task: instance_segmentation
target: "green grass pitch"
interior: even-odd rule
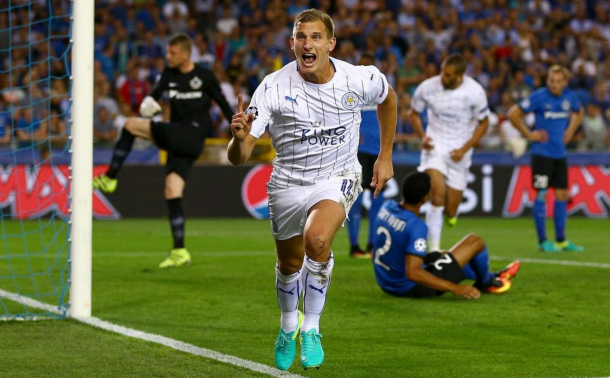
[[[289,372],[312,377],[525,377],[610,376],[610,249],[608,242],[610,221],[572,218],[568,222],[568,237],[587,248],[586,253],[538,253],[532,219],[487,219],[461,218],[455,229],[444,229],[444,247],[450,246],[467,233],[476,232],[488,242],[492,270],[500,269],[517,257],[525,260],[510,292],[500,296],[483,295],[478,301],[468,301],[448,295],[428,300],[399,299],[383,294],[375,283],[371,260],[349,260],[346,228],[341,230],[334,241],[335,265],[328,301],[320,325],[327,359],[320,370],[303,371],[297,359]],[[187,220],[187,246],[193,256],[191,267],[162,271],[156,267],[170,248],[169,224],[165,219],[94,222],[93,247],[93,315],[109,322],[164,336],[273,367],[273,347],[279,325],[279,311],[275,297],[273,244],[268,222],[252,220]],[[0,322],[0,377],[256,377],[262,374],[94,328],[72,320],[47,320],[32,322]],[[21,230],[22,222],[4,222],[5,232]],[[559,263],[590,263],[594,266],[563,265]],[[12,251],[20,247],[17,240],[15,246],[5,245]],[[548,234],[553,235],[551,220]]]

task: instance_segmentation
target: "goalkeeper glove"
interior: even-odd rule
[[[154,115],[162,110],[161,106],[155,101],[155,99],[150,96],[146,96],[143,100],[141,104],[139,109],[140,113],[141,116],[149,118],[154,116]]]

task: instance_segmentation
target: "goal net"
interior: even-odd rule
[[[0,319],[24,319],[42,317],[66,317],[68,307],[68,290],[70,278],[70,233],[71,179],[70,168],[71,92],[72,88],[70,66],[72,45],[71,38],[71,24],[72,2],[51,0],[7,0],[0,3]]]

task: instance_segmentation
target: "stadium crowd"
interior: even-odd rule
[[[337,44],[333,56],[354,64],[363,53],[371,53],[399,97],[399,113],[396,139],[397,149],[419,149],[419,141],[412,129],[408,118],[411,95],[421,81],[438,73],[440,62],[450,53],[459,52],[468,59],[467,73],[485,88],[493,114],[489,130],[479,147],[487,149],[503,149],[522,137],[506,118],[507,109],[545,84],[546,69],[553,64],[561,64],[571,70],[570,88],[576,92],[586,110],[579,130],[569,147],[579,151],[608,151],[610,144],[608,126],[610,119],[610,3],[606,1],[533,0],[185,0],[97,0],[95,15],[95,109],[94,136],[99,146],[111,146],[126,118],[138,114],[138,107],[164,66],[166,42],[175,33],[187,33],[194,42],[191,56],[195,62],[214,71],[231,106],[235,109],[240,92],[247,100],[264,77],[295,58],[288,52],[294,17],[302,10],[314,7],[329,13],[335,21]],[[52,134],[60,142],[68,121],[67,76],[61,60],[67,38],[49,38],[39,21],[49,18],[48,3],[53,5],[53,33],[67,36],[69,25],[67,3],[57,0],[42,0],[25,7],[15,0],[10,12],[0,12],[0,145],[11,143],[11,136],[20,143]],[[213,108],[214,137],[227,137],[230,125],[217,108]],[[54,80],[36,80],[46,72],[50,72]],[[22,26],[15,20],[31,20],[33,27]],[[9,59],[12,63],[11,71],[7,69]],[[54,112],[64,117],[50,117]]]

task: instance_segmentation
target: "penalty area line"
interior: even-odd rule
[[[274,377],[298,378],[303,376],[286,372],[258,363],[193,345],[170,338],[133,329],[111,323],[95,317],[88,318],[72,318],[78,321],[88,325],[125,336],[159,344],[170,348],[206,358],[222,362],[227,364],[244,368],[253,371],[262,373]],[[56,314],[61,314],[57,307],[33,299],[9,292],[0,289],[0,297],[21,303],[28,306]]]

